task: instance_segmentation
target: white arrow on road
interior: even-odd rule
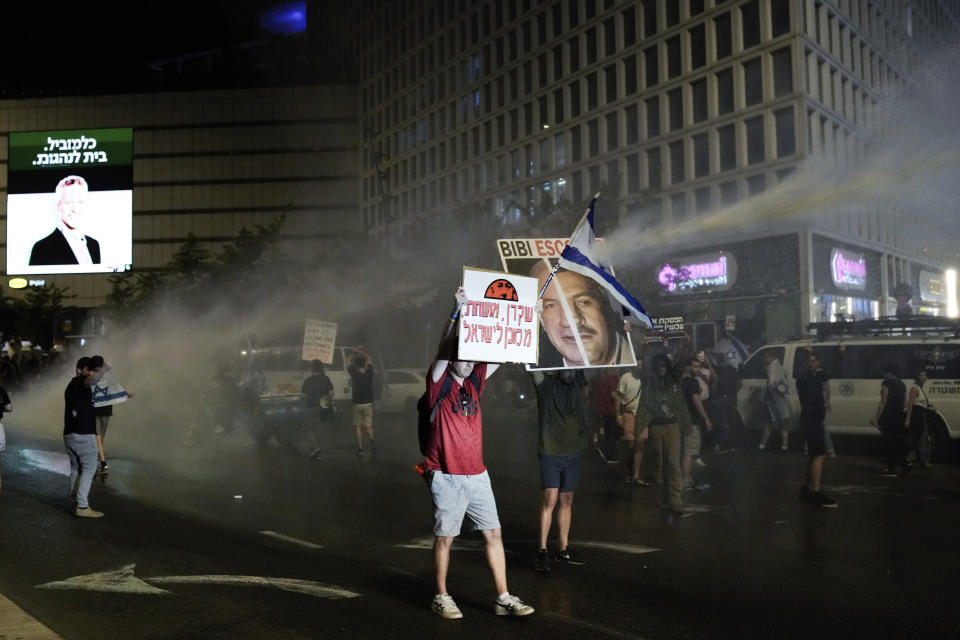
[[[81,575],[64,580],[45,583],[35,587],[42,589],[73,589],[93,591],[161,595],[170,594],[167,590],[152,586],[146,581],[162,584],[206,584],[266,587],[328,599],[356,598],[359,594],[337,586],[307,580],[286,578],[236,575],[157,576],[140,579],[134,575],[135,564],[129,564],[117,570]]]

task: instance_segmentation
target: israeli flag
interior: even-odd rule
[[[609,262],[598,249],[594,227],[594,212],[600,194],[596,193],[591,200],[583,217],[571,236],[570,242],[561,253],[558,266],[564,269],[576,272],[597,282],[615,299],[620,303],[624,313],[624,317],[634,324],[653,328],[653,323],[641,305],[621,284],[610,272]],[[601,260],[607,264],[607,269],[600,264]]]
[[[94,407],[99,407],[108,406],[125,402],[128,398],[128,393],[116,380],[110,371],[107,371],[93,387],[93,403]]]

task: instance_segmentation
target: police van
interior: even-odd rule
[[[258,371],[263,375],[263,386],[260,397],[299,396],[303,382],[310,374],[311,361],[302,360],[302,346],[289,346],[259,347],[242,350],[241,357],[244,369]],[[345,346],[334,347],[333,363],[324,365],[325,373],[334,385],[334,400],[339,405],[350,403],[352,391],[352,382],[347,370],[348,360],[354,348]]]
[[[742,386],[738,395],[738,407],[747,428],[762,428],[769,420],[764,402],[766,388],[765,355],[771,352],[782,364],[787,377],[788,398],[796,416],[800,414],[795,382],[805,368],[810,350],[818,356],[829,375],[831,408],[825,419],[830,433],[879,435],[878,429],[869,424],[876,414],[884,368],[891,364],[896,366],[902,380],[909,390],[917,373],[924,370],[929,378],[923,389],[943,423],[931,429],[935,449],[939,440],[960,438],[960,321],[929,316],[810,324],[808,328],[815,331],[815,335],[762,346],[746,360],[741,369]],[[941,443],[946,451],[949,443]]]

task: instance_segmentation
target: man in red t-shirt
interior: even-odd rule
[[[430,487],[434,509],[434,570],[437,592],[431,604],[433,613],[449,619],[462,618],[462,614],[446,588],[450,549],[454,538],[459,534],[465,515],[469,518],[473,529],[483,531],[487,556],[498,595],[494,605],[495,614],[521,616],[532,614],[535,609],[509,593],[507,587],[504,550],[496,504],[482,454],[482,424],[479,400],[488,378],[500,365],[456,360],[456,334],[443,339],[436,359],[430,367],[427,385],[430,406],[437,408],[427,443],[425,459],[425,478]],[[460,287],[455,296],[460,307],[466,302],[466,295]],[[449,377],[452,381],[447,394],[440,398],[442,388]]]

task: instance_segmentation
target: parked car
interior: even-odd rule
[[[404,413],[412,415],[416,413],[416,405],[419,398],[426,390],[425,372],[414,369],[389,369],[385,370],[383,391],[375,406],[381,411],[389,413]]]

